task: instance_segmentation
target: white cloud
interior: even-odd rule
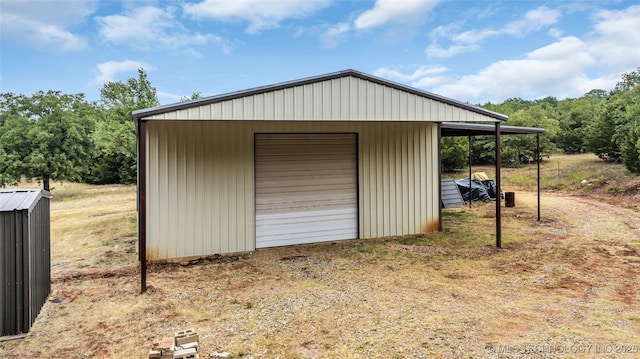
[[[407,83],[408,82],[411,86],[419,88],[428,88],[446,83],[448,81],[448,77],[442,74],[446,73],[449,70],[443,66],[421,66],[410,73],[403,73],[397,70],[394,70],[387,67],[380,68],[374,71],[374,75],[393,80]]]
[[[559,29],[553,28],[549,30],[548,33],[551,37],[558,38],[562,37],[563,35],[563,31]]]
[[[349,23],[339,23],[335,25],[328,28],[320,37],[325,46],[331,48],[336,47],[339,42],[344,38],[346,34],[350,31],[351,27]]]
[[[501,32],[496,30],[488,29],[482,29],[480,30],[472,30],[466,31],[457,35],[452,38],[453,42],[457,43],[474,44],[479,42],[490,36],[496,36],[501,34]]]
[[[449,81],[450,79],[449,77],[445,76],[434,76],[430,77],[424,77],[412,83],[411,82],[411,86],[418,88],[432,88],[443,84]]]
[[[635,5],[626,9],[618,11],[601,11],[596,14],[595,19],[596,23],[592,38],[588,39],[590,52],[597,58],[599,62],[616,70],[621,71],[627,71],[636,67],[640,66],[640,5]]]
[[[140,49],[149,49],[153,47],[160,47],[173,50],[178,49],[186,49],[183,53],[198,54],[196,50],[189,48],[193,46],[202,47],[210,43],[218,45],[226,53],[230,52],[230,46],[222,37],[212,34],[203,34],[186,29],[176,18],[177,9],[170,7],[162,9],[152,6],[136,7],[123,15],[112,15],[95,18],[100,27],[99,32],[103,39],[108,42]]]
[[[543,6],[536,9],[531,10],[526,13],[524,19],[506,24],[501,30],[500,33],[502,33],[514,36],[522,36],[528,33],[539,30],[550,25],[555,24],[562,15],[560,11],[556,9],[550,9],[545,6]]]
[[[365,30],[385,25],[388,23],[393,23],[408,26],[399,32],[391,32],[387,35],[394,37],[406,37],[406,29],[411,29],[416,21],[422,21],[426,12],[432,9],[440,0],[406,0],[402,1],[394,0],[376,0],[374,7],[361,13],[352,23],[342,22],[329,27],[320,36],[320,40],[329,48],[335,47],[341,41],[343,41],[351,30]]]
[[[125,72],[135,72],[139,68],[144,68],[149,71],[149,66],[143,62],[128,60],[123,61],[110,61],[99,64],[96,66],[99,74],[96,78],[96,83],[101,84],[108,82],[112,82],[116,80],[116,76],[120,73]]]
[[[439,74],[446,72],[448,68],[441,66],[436,66],[430,67],[424,66],[420,66],[419,68],[408,74],[405,74],[397,70],[394,70],[387,67],[380,68],[374,71],[374,75],[398,81],[408,82],[418,80],[430,75]]]
[[[499,61],[492,63],[475,73],[453,78],[446,78],[442,76],[427,76],[413,81],[413,85],[450,97],[475,103],[487,101],[501,102],[510,97],[539,98],[546,96],[554,96],[559,98],[578,97],[593,89],[611,89],[620,79],[622,73],[635,70],[639,66],[640,50],[640,6],[635,5],[621,10],[603,10],[596,12],[592,18],[592,31],[583,37],[573,36],[564,36],[560,30],[552,28],[548,30],[549,35],[557,39],[554,42],[525,54],[523,58]],[[427,54],[435,57],[439,55],[444,57],[465,51],[464,45],[474,46],[488,37],[501,35],[522,36],[530,32],[539,30],[556,23],[561,15],[560,12],[543,7],[530,11],[520,20],[508,24],[496,30],[484,29],[469,31],[454,35],[456,27],[452,26],[436,28],[432,32],[434,38],[448,37],[454,42],[448,49],[432,44],[426,49]]]
[[[433,91],[450,97],[474,102],[483,99],[487,99],[501,101],[510,97],[537,98],[549,95],[559,97],[574,97],[585,93],[591,89],[591,84],[584,71],[588,67],[594,65],[594,60],[585,50],[585,44],[577,38],[565,38],[556,43],[529,53],[524,60],[504,60],[493,63],[475,74],[464,76],[447,84],[434,88]]]
[[[438,3],[438,0],[406,0],[402,1],[392,0],[377,0],[373,8],[362,13],[354,22],[354,27],[360,30],[369,29],[383,25],[392,22],[401,22],[408,19],[413,20],[421,17]]]
[[[577,97],[595,88],[611,89],[620,78],[621,73],[634,70],[640,55],[619,59],[614,55],[610,64],[601,62],[602,50],[599,45],[615,42],[619,35],[617,31],[608,32],[602,30],[603,26],[609,29],[610,16],[595,24],[597,36],[584,40],[571,36],[564,37],[546,46],[533,50],[520,59],[498,61],[490,64],[476,73],[455,78],[445,76],[446,69],[442,67],[431,67],[423,66],[412,72],[405,73],[384,67],[375,72],[378,76],[411,83],[411,85],[449,97],[473,103],[479,103],[488,101],[499,102],[511,97],[538,98],[553,96],[560,98]],[[627,33],[632,33],[627,41],[620,40],[616,45],[629,52],[637,51],[634,46],[640,47],[640,37],[636,37],[634,27],[626,23]],[[624,19],[631,18],[636,15],[637,9],[628,9],[615,14],[614,18],[625,23]],[[590,78],[588,72],[597,72],[602,74]]]
[[[303,18],[316,12],[328,6],[329,0],[307,0],[303,1],[287,0],[270,1],[260,0],[205,0],[196,4],[188,3],[184,5],[184,13],[195,18],[204,19],[208,18],[223,21],[247,21],[249,25],[244,32],[251,34],[255,34],[267,29],[278,27],[281,22],[287,19],[296,19]]]
[[[62,2],[44,1],[27,1],[5,0],[2,4],[2,11],[0,11],[0,37],[15,40],[35,47],[52,48],[62,51],[77,51],[86,48],[88,43],[85,37],[76,34],[71,30],[84,22],[95,10],[96,2],[72,0]]]
[[[455,34],[454,32],[459,26],[439,27],[431,32],[432,43],[425,50],[427,56],[445,58],[454,56],[462,53],[475,51],[480,48],[479,44],[487,38],[505,35],[520,37],[548,26],[556,23],[562,14],[559,10],[549,8],[542,6],[526,12],[523,18],[506,24],[502,27],[497,29],[487,28],[470,30]],[[437,43],[443,39],[452,43],[447,47],[443,47]]]
[[[504,35],[516,36],[517,37],[525,35],[533,31],[537,31],[545,27],[556,23],[561,15],[561,11],[552,9],[544,6],[528,11],[522,19],[508,23],[498,30],[490,29],[470,30],[457,35],[453,38],[453,42],[474,44],[479,42],[488,37]]]
[[[453,45],[447,48],[442,48],[435,44],[430,44],[426,50],[426,54],[428,57],[445,58],[451,57],[462,53],[471,52],[476,50],[480,47],[477,45]]]
[[[491,64],[475,74],[463,76],[448,83],[431,89],[435,92],[451,97],[473,102],[489,100],[499,102],[511,97],[538,98],[550,95],[561,98],[580,96],[594,88],[609,88],[613,85],[599,79],[589,79],[586,73],[587,69],[599,65],[589,51],[589,45],[576,37],[565,37],[556,42],[528,53],[524,59],[499,61]]]

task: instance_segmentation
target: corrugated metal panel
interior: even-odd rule
[[[318,82],[302,84],[298,86],[249,95],[179,110],[152,115],[143,118],[157,120],[217,120],[270,121],[278,120],[293,121],[309,120],[318,121],[403,121],[432,122],[451,121],[497,122],[495,118],[410,92],[357,77],[350,76],[330,79]]]
[[[6,211],[21,210],[25,209],[30,210],[37,203],[42,191],[39,189],[18,189],[14,190],[0,190],[0,211]]]
[[[259,134],[255,136],[256,248],[357,238],[358,234],[357,159],[356,134]]]
[[[18,310],[18,278],[21,274],[21,266],[17,266],[17,258],[16,254],[19,250],[15,247],[21,243],[22,235],[21,231],[22,227],[21,222],[23,215],[26,211],[6,211],[0,212],[0,278],[2,285],[0,288],[0,325],[0,336],[17,334],[23,332],[18,328],[22,326],[21,321],[17,320],[18,313],[22,313],[22,310]]]
[[[147,259],[152,260],[198,256],[219,253],[243,252],[254,249],[253,168],[253,132],[248,129],[248,124],[239,124],[228,122],[161,122],[148,122],[148,192]]]
[[[29,272],[29,312],[28,317],[29,328],[35,321],[51,290],[50,271],[51,266],[50,255],[50,201],[48,197],[42,197],[33,208],[29,215],[29,260],[28,264]]]
[[[438,231],[438,211],[439,201],[437,197],[437,166],[437,127],[426,124],[404,123],[405,124],[376,123],[364,128],[360,138],[360,158],[363,184],[361,188],[362,214],[363,229],[361,237],[376,237]]]
[[[148,152],[147,259],[157,260],[224,253],[250,251],[255,249],[254,148],[254,133],[358,133],[358,191],[359,235],[363,238],[437,231],[440,201],[438,197],[437,127],[435,123],[331,122],[276,121],[270,122],[185,121],[148,121]]]
[[[457,185],[454,180],[441,180],[441,201],[443,208],[454,208],[463,206],[465,203]]]

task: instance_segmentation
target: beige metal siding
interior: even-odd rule
[[[385,123],[375,123],[363,128],[360,138],[360,162],[362,177],[362,182],[360,195],[362,223],[361,237],[376,237],[405,234],[433,232],[438,229],[439,201],[436,194],[439,183],[437,176],[437,127],[424,124],[408,123],[399,124]]]
[[[363,238],[437,231],[438,225],[438,197],[437,124],[426,122],[361,122],[247,121],[241,122],[219,121],[148,121],[147,214],[147,259],[156,260],[255,250],[254,133],[358,133],[358,192],[359,234]]]
[[[256,248],[357,238],[358,233],[357,160],[356,134],[257,134],[255,140]]]
[[[360,78],[350,76],[317,82],[243,97],[147,117],[154,120],[214,120],[267,121],[279,120],[290,121],[334,121],[338,120],[361,121],[384,121],[439,122],[443,121],[458,122],[482,121],[489,122],[497,122],[494,118],[445,103]]]
[[[245,125],[226,122],[211,123],[203,122],[152,122],[148,123],[148,159],[147,258],[153,260],[199,256],[217,253],[228,253],[252,250],[254,238],[253,215],[253,196],[253,136]]]

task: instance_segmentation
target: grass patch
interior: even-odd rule
[[[390,256],[390,252],[385,244],[385,240],[381,239],[370,239],[362,242],[356,245],[353,249],[355,252],[364,257],[370,259],[374,259],[378,261],[385,261],[394,260]]]
[[[428,237],[424,235],[417,235],[413,236],[408,236],[400,237],[396,242],[400,244],[406,245],[421,246],[429,246],[433,245],[433,237]]]
[[[56,200],[51,203],[51,248],[52,262],[58,261],[63,258],[69,263],[66,268],[98,268],[107,267],[113,264],[129,262],[135,259],[135,249],[137,233],[136,225],[135,186],[93,186],[80,184],[64,183],[65,189],[58,189],[67,200]]]

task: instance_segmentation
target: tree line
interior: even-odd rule
[[[131,117],[132,111],[159,105],[155,87],[151,85],[144,69],[139,69],[137,78],[132,78],[124,82],[109,82],[100,87],[100,101],[86,101],[84,94],[65,94],[58,91],[40,91],[30,96],[10,93],[0,93],[0,187],[20,182],[23,178],[39,180],[48,191],[52,180],[76,181],[94,184],[128,184],[136,182],[136,129]],[[507,125],[545,128],[546,133],[541,136],[541,157],[549,157],[554,151],[561,150],[566,153],[593,152],[605,161],[621,161],[631,172],[640,173],[640,69],[624,75],[612,91],[595,89],[578,98],[559,100],[551,96],[538,100],[509,99],[500,104],[486,103],[480,107],[508,115]],[[442,163],[445,171],[467,167],[470,143],[473,164],[493,163],[494,143],[492,136],[479,136],[469,141],[465,138],[442,138]],[[502,158],[504,166],[516,166],[536,160],[536,139],[530,135],[508,135],[502,139]],[[200,98],[199,93],[195,93],[185,100]]]
[[[578,98],[570,98],[559,100],[551,96],[536,100],[524,100],[520,98],[511,98],[500,104],[485,103],[480,107],[508,115],[505,125],[544,128],[546,132],[541,137],[541,160],[557,151],[561,151],[567,154],[591,152],[603,160],[623,163],[626,168],[635,173],[640,173],[640,69],[623,75],[613,90],[594,89]],[[477,164],[489,164],[494,162],[494,140],[492,136],[478,136],[469,141],[465,138],[443,138],[442,149],[442,163],[445,170],[453,170],[467,167],[469,152],[469,142],[471,142],[471,161]],[[532,135],[510,135],[502,137],[502,166],[518,167],[523,164],[536,161],[536,138]]]
[[[109,82],[100,87],[100,101],[88,102],[83,94],[64,94],[59,91],[39,91],[31,96],[9,93],[0,93],[0,186],[19,183],[23,178],[39,180],[48,191],[52,180],[66,180],[97,184],[136,183],[136,142],[135,125],[131,118],[131,111],[159,105],[155,89],[150,83],[144,69],[138,69],[138,78],[132,78],[125,82]]]

